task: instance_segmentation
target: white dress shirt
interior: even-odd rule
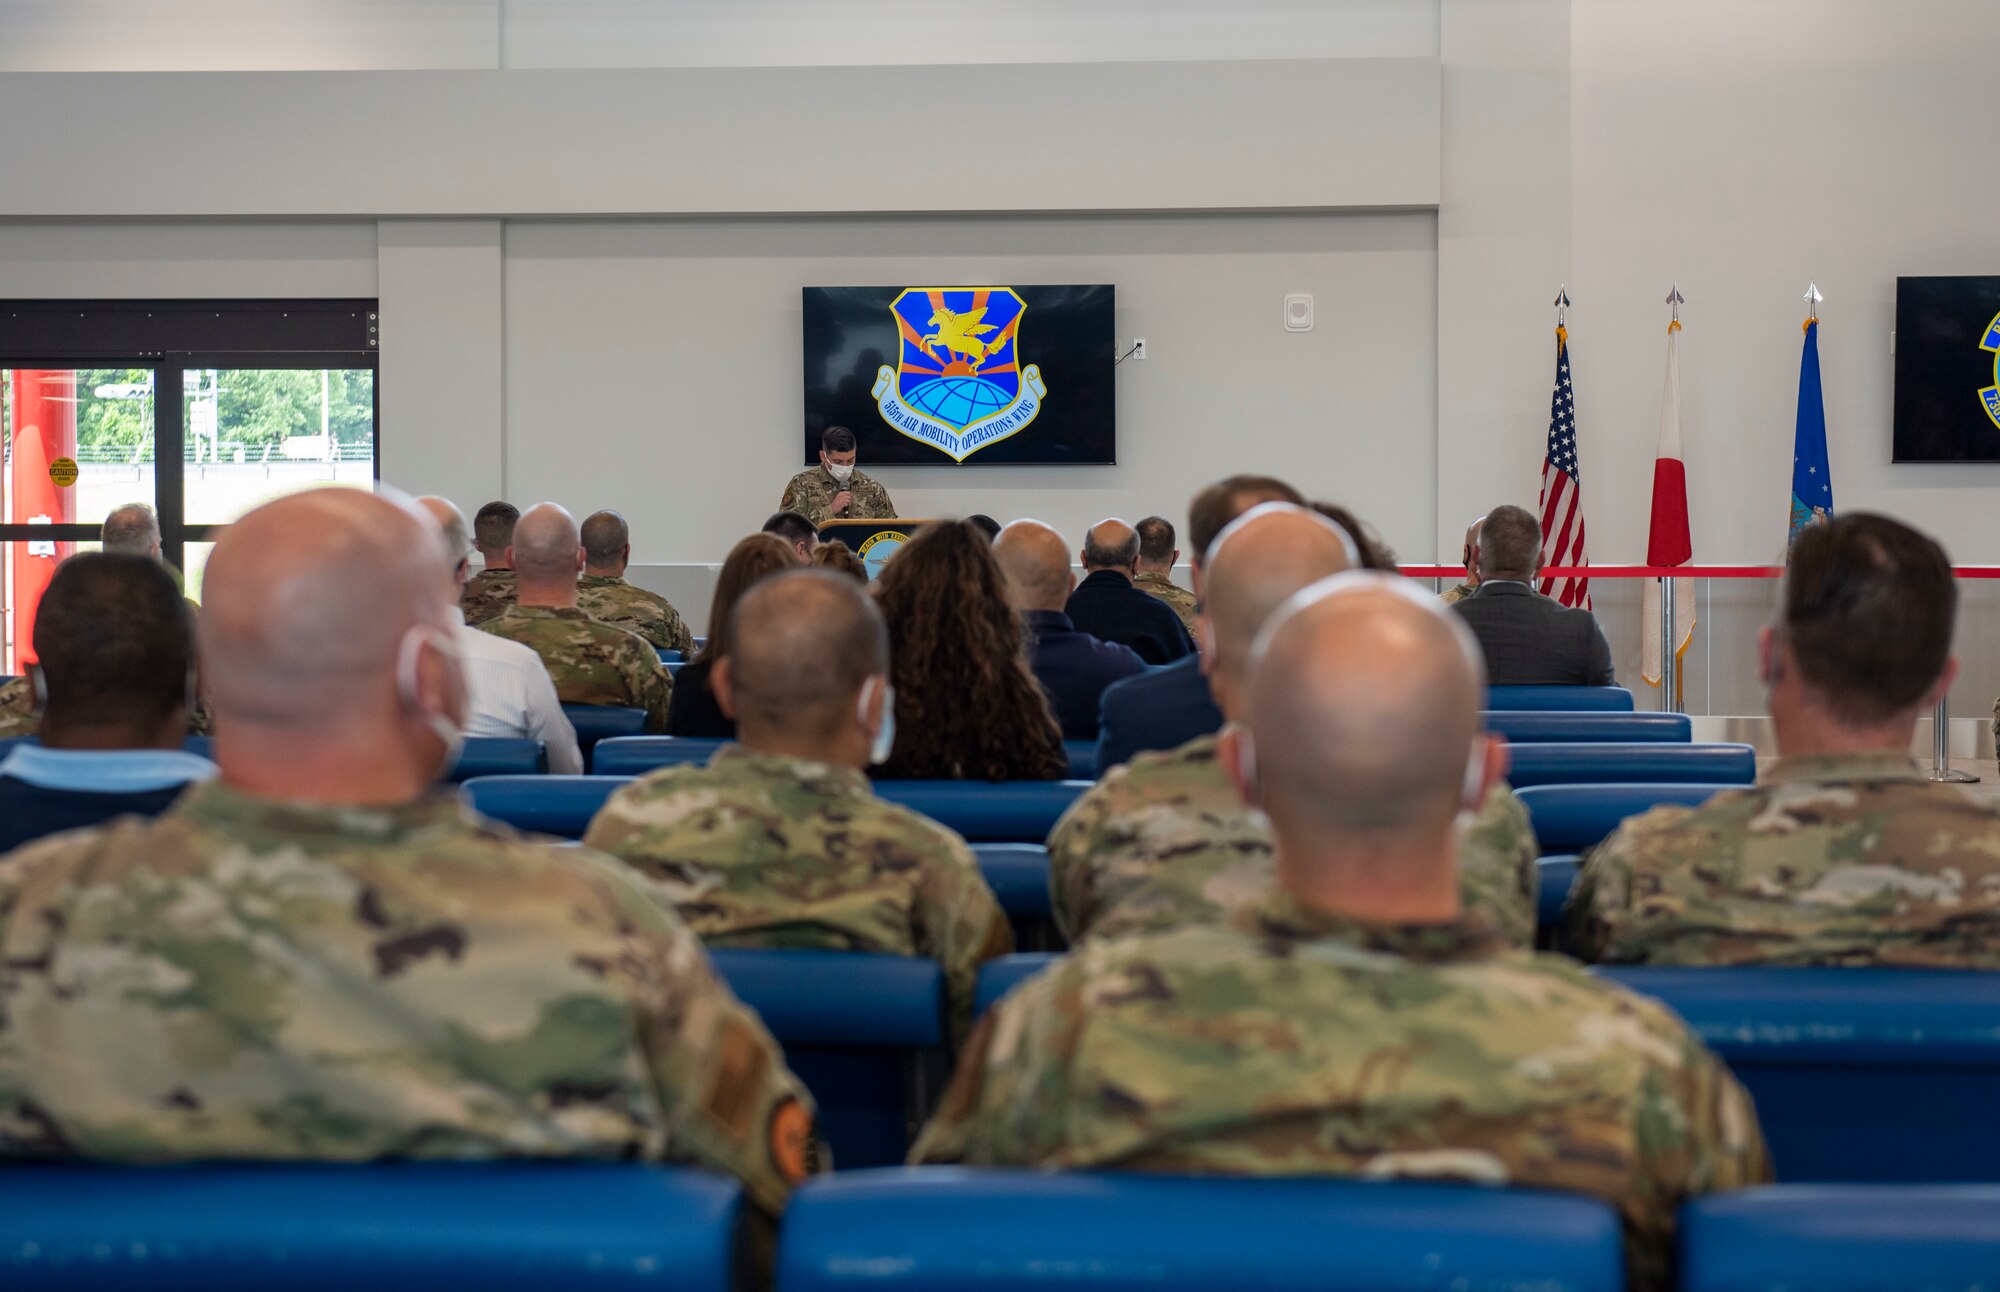
[[[526,738],[540,741],[545,745],[549,772],[556,774],[581,774],[584,768],[574,728],[562,711],[554,686],[539,655],[532,648],[465,625],[461,614],[456,636],[469,693],[468,717],[463,732],[468,737]]]

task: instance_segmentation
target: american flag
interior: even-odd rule
[[[1540,518],[1542,533],[1541,563],[1545,567],[1582,567],[1588,564],[1585,548],[1585,528],[1580,496],[1580,475],[1573,394],[1565,328],[1557,326],[1557,364],[1540,497]],[[1564,606],[1591,608],[1587,577],[1543,578],[1540,589],[1543,594],[1556,597]]]

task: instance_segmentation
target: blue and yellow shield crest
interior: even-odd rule
[[[889,306],[900,338],[898,368],[880,367],[873,390],[883,420],[907,436],[938,448],[958,461],[1019,432],[1035,419],[1048,392],[1036,365],[1019,363],[1019,342],[1026,305],[1014,289],[1002,287],[904,289]]]

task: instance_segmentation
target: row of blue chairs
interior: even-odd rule
[[[775,1287],[781,1292],[1016,1292],[1071,1285],[1099,1292],[1200,1292],[1223,1287],[1341,1292],[1464,1288],[1623,1292],[1626,1272],[1618,1214],[1587,1197],[1451,1184],[1310,1179],[1241,1179],[907,1167],[822,1177],[796,1191],[777,1234]],[[504,1292],[659,1287],[684,1292],[729,1292],[748,1281],[743,1198],[734,1181],[695,1169],[622,1165],[489,1163],[358,1166],[26,1167],[0,1172],[0,1258],[13,1291],[163,1289],[424,1292],[443,1285]],[[1677,1286],[1684,1292],[1990,1287],[2000,1260],[2000,1189],[1972,1186],[1777,1186],[1697,1199],[1681,1209]]]
[[[540,775],[546,771],[547,762],[545,749],[541,742],[527,739],[471,738],[465,741],[458,757],[445,779],[454,782],[463,782],[478,777]],[[213,757],[213,739],[205,736],[190,736],[184,740],[182,748],[205,757]],[[0,738],[0,759],[15,745],[35,742],[35,737]]]

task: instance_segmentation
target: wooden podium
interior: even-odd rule
[[[882,565],[923,525],[929,522],[928,518],[901,518],[884,520],[831,520],[820,524],[818,533],[822,541],[840,540],[861,557],[866,565],[871,580],[878,576]]]

